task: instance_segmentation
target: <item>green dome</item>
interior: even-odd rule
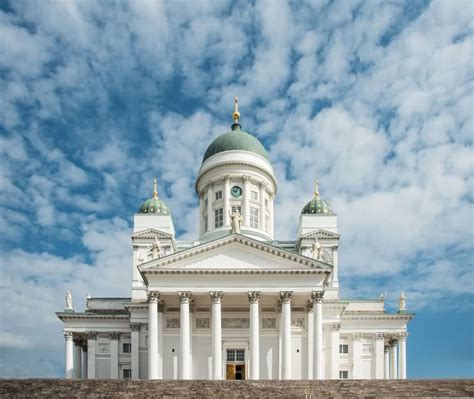
[[[257,154],[269,160],[268,154],[260,141],[252,135],[240,129],[240,125],[237,123],[232,124],[232,131],[223,134],[217,137],[208,147],[203,158],[203,162],[213,155],[226,151],[235,150],[249,151]]]
[[[301,213],[304,214],[312,214],[329,215],[333,215],[332,209],[331,208],[328,202],[321,198],[318,195],[305,205]]]
[[[171,214],[169,209],[163,201],[156,197],[152,197],[154,198],[147,199],[141,206],[138,213],[146,213],[158,215],[167,215]]]

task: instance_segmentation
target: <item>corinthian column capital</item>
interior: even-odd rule
[[[180,301],[181,304],[188,304],[190,303],[191,293],[190,291],[179,291],[178,294]]]
[[[159,296],[160,296],[158,291],[149,291],[148,293],[147,291],[148,302],[151,303],[158,303]]]
[[[312,299],[314,303],[321,303],[323,298],[324,292],[322,291],[312,291],[311,294],[311,299]]]
[[[210,293],[211,303],[214,304],[220,304],[223,296],[223,292],[221,291],[211,291]]]
[[[253,304],[254,303],[259,303],[261,296],[261,292],[259,291],[250,291],[252,292],[248,292],[248,297],[249,303]]]
[[[293,292],[291,291],[281,291],[280,294],[280,300],[282,304],[285,303],[291,303],[292,296]]]

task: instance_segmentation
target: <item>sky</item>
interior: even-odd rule
[[[314,179],[320,180],[320,192],[337,214],[341,237],[339,266],[343,298],[377,298],[386,291],[386,310],[395,311],[400,290],[406,293],[408,310],[418,314],[408,328],[408,378],[474,377],[473,256],[474,251],[473,174],[473,2],[460,0],[237,1],[233,0],[115,1],[1,0],[0,11],[0,377],[63,377],[65,353],[62,325],[53,312],[64,309],[64,292],[71,290],[76,311],[84,310],[86,295],[129,297],[132,266],[131,224],[133,215],[152,193],[154,175],[159,179],[159,195],[171,209],[179,239],[196,239],[198,231],[198,202],[193,187],[204,152],[211,140],[230,128],[234,96],[238,96],[243,129],[254,134],[266,146],[279,184],[275,208],[275,238],[295,239],[300,210],[312,197]]]

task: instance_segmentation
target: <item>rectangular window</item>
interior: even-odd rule
[[[258,199],[258,192],[254,191],[251,191],[251,200],[253,200],[257,201]]]
[[[220,208],[215,210],[215,228],[218,228],[223,226],[223,208]]]
[[[215,194],[215,199],[217,200],[222,199],[222,191],[217,191]]]
[[[348,379],[348,371],[346,370],[342,370],[340,371],[339,372],[339,378],[342,379]]]
[[[257,208],[250,207],[250,227],[254,228],[258,228],[258,219],[259,217]]]
[[[231,212],[233,213],[237,213],[237,211],[240,215],[241,213],[241,206],[232,206],[231,208]]]
[[[132,375],[131,369],[123,369],[123,379],[131,379]]]
[[[208,230],[208,217],[206,216],[204,216],[204,231],[207,232]]]
[[[342,354],[348,354],[349,350],[349,345],[347,344],[343,344],[339,345],[339,353]]]
[[[240,349],[236,350],[236,361],[243,361],[241,362],[245,361],[245,351],[243,349]]]
[[[227,362],[244,362],[245,360],[245,350],[243,349],[227,349]]]
[[[131,353],[131,343],[123,343],[122,350],[123,353]]]

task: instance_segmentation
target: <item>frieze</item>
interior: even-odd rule
[[[304,328],[304,318],[292,318],[291,322],[291,326],[297,328]]]
[[[249,318],[222,318],[222,328],[249,328]]]
[[[180,319],[178,318],[167,318],[166,321],[166,328],[180,328]]]
[[[210,327],[210,319],[208,318],[196,318],[196,328],[201,329],[209,329]]]
[[[274,318],[262,318],[262,329],[275,329],[276,327],[276,319]]]
[[[97,348],[97,352],[100,354],[105,354],[109,353],[109,349],[110,347],[109,343],[99,343]]]

